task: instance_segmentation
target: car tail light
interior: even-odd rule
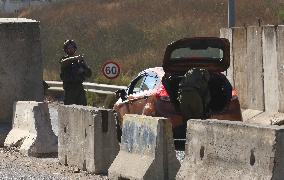
[[[238,98],[237,94],[237,90],[236,89],[232,89],[232,99],[230,100],[234,100]]]
[[[237,90],[236,89],[232,89],[232,97],[237,96]]]
[[[156,97],[160,99],[161,100],[166,101],[170,101],[169,95],[168,94],[164,86],[162,85],[161,85],[157,92]]]

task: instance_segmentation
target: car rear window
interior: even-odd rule
[[[192,49],[188,47],[183,47],[185,48],[179,48],[174,50],[171,54],[171,59],[188,58],[211,58],[222,59],[223,57],[223,51],[222,49],[209,47],[206,49]]]

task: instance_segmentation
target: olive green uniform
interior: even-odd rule
[[[85,78],[90,77],[92,73],[90,69],[85,63],[82,56],[76,56],[72,57],[66,56],[62,58],[61,58],[60,62],[61,66],[61,72],[60,76],[62,81],[63,81],[64,95],[64,104],[67,105],[73,104],[80,105],[87,105],[87,102],[84,89],[82,83],[84,82]]]
[[[210,101],[210,94],[208,88],[208,82],[210,77],[209,72],[203,69],[197,69],[193,68],[188,71],[185,75],[181,81],[179,85],[178,99],[179,103],[180,111],[184,119],[184,120],[193,119],[201,119],[206,118],[208,109],[208,105]]]

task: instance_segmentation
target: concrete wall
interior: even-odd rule
[[[42,73],[42,62],[40,38],[40,33],[39,22],[33,20],[23,19],[8,19],[0,18],[0,93],[0,122],[12,122],[13,104],[16,101],[43,101]]]
[[[188,121],[186,150],[185,154],[185,158],[179,171],[177,177],[178,180],[183,179],[191,180],[198,179],[202,179],[213,180],[217,179],[222,180],[230,179],[234,180],[245,179],[255,180],[262,179],[283,179],[284,175],[284,158],[283,154],[284,148],[283,140],[284,136],[284,131],[283,126],[269,126],[251,125],[240,122],[223,121],[213,120],[193,120]]]
[[[58,149],[58,141],[57,137],[52,130],[52,128],[48,106],[48,104],[44,102],[24,101],[20,101],[15,103],[14,108],[13,129],[9,133],[5,141],[5,147],[15,147],[23,154],[27,156],[45,157],[57,155]]]
[[[256,26],[254,27],[248,27],[225,29],[220,29],[220,37],[224,37],[230,40],[231,44],[231,66],[228,72],[228,78],[237,90],[242,109],[253,109],[262,111],[279,112],[284,112],[284,84],[283,86],[284,75],[284,26]]]
[[[111,110],[98,109],[93,107],[72,105],[68,106],[61,105],[58,110],[59,130],[58,141],[59,139],[58,150],[58,157],[61,164],[72,166],[76,166],[81,169],[98,174],[106,174],[111,164],[115,158],[119,150],[119,144],[117,139],[116,124],[113,111]]]

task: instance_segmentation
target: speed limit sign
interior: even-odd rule
[[[113,79],[119,76],[120,72],[120,68],[118,64],[117,63],[112,61],[109,61],[105,63],[102,67],[102,71],[104,76],[109,79]]]

